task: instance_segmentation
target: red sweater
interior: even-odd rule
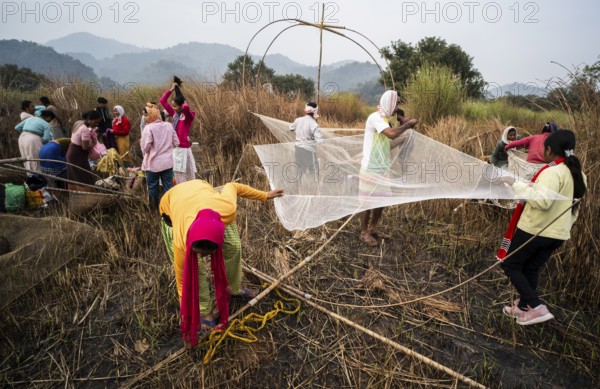
[[[126,117],[122,117],[121,119],[121,123],[118,123],[118,119],[114,119],[112,125],[113,134],[116,136],[125,136],[129,135],[131,127],[130,121]]]
[[[530,136],[519,140],[513,141],[505,146],[505,150],[517,147],[524,147],[528,148],[527,162],[536,163],[545,163],[544,156],[544,144],[545,140],[550,133],[546,132],[541,134]]]

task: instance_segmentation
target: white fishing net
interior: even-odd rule
[[[0,225],[0,236],[5,238],[9,246],[6,253],[0,252],[0,309],[8,305],[41,281],[74,258],[97,254],[101,248],[103,243],[97,239],[99,232],[91,226],[61,217],[29,217],[2,213]]]
[[[509,149],[508,152],[508,171],[509,171],[518,176],[526,179],[530,181],[533,177],[545,164],[539,164],[527,162],[527,151],[520,150],[514,149]]]
[[[316,153],[309,162],[314,168],[303,169],[311,156],[294,146],[294,135],[289,129],[290,123],[261,115],[257,115],[275,136],[286,143],[255,146],[255,150],[264,166],[271,188],[283,188],[285,195],[275,200],[275,210],[283,226],[289,230],[305,230],[365,210],[425,200],[445,198],[470,199],[515,200],[516,196],[512,189],[498,180],[499,176],[514,175],[436,141],[413,130],[408,130],[393,142],[390,156],[391,164],[385,171],[377,172],[361,170],[361,163],[363,148],[363,135],[339,136],[344,131],[337,129],[324,129],[324,142],[318,144]],[[538,187],[535,196],[551,199],[565,199],[560,194]]]

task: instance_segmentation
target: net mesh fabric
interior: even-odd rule
[[[98,239],[91,239],[99,236],[99,232],[91,226],[61,217],[49,217],[41,218],[7,214],[2,214],[0,225],[0,236],[7,238],[11,251],[0,255],[0,308],[5,307],[25,293],[32,287],[76,257],[89,255],[98,255],[101,245]]]
[[[276,214],[285,228],[289,230],[305,230],[364,210],[432,199],[472,199],[515,200],[516,196],[512,188],[500,182],[499,177],[513,174],[445,145],[410,129],[392,142],[389,168],[382,171],[371,171],[361,168],[363,148],[363,135],[339,136],[343,129],[322,129],[325,141],[317,145],[317,151],[308,167],[304,161],[298,159],[298,150],[294,142],[294,133],[289,130],[289,122],[261,115],[257,115],[278,140],[284,143],[255,146],[255,150],[265,169],[271,188],[282,188],[286,194],[275,201]],[[561,195],[534,184],[536,191],[532,198],[565,199]]]
[[[539,164],[527,162],[527,151],[525,151],[514,149],[509,149],[508,152],[508,170],[516,175],[525,179],[529,180],[546,164]]]

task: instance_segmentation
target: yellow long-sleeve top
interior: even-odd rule
[[[161,200],[159,209],[161,214],[165,214],[169,216],[172,222],[173,232],[174,265],[179,296],[181,298],[183,271],[185,257],[187,232],[200,210],[205,209],[211,209],[219,213],[222,221],[226,226],[235,221],[237,205],[237,197],[263,201],[267,201],[267,193],[239,183],[227,183],[219,193],[208,182],[201,180],[192,180],[177,185],[165,193]]]
[[[538,177],[535,185],[521,182],[515,182],[512,186],[517,194],[526,196],[535,195],[539,197],[536,199],[527,199],[524,210],[517,225],[518,228],[530,234],[535,235],[571,205],[573,200],[574,182],[569,168],[564,163],[556,166],[546,168]],[[577,212],[567,211],[544,231],[539,236],[563,240],[568,240],[570,237],[570,230],[577,217]],[[545,198],[543,191],[536,190],[536,184],[545,187],[566,197],[569,200],[554,200]],[[583,177],[587,187],[587,181],[585,175]]]

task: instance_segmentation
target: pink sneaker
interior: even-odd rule
[[[553,319],[554,317],[549,311],[545,305],[542,304],[535,308],[532,308],[528,306],[529,310],[525,312],[517,318],[517,324],[522,325],[526,325],[535,324],[547,321]]]
[[[503,313],[507,316],[518,319],[524,314],[528,311],[526,311],[521,310],[518,306],[518,301],[517,299],[517,304],[511,305],[513,306],[505,306],[503,309]]]

